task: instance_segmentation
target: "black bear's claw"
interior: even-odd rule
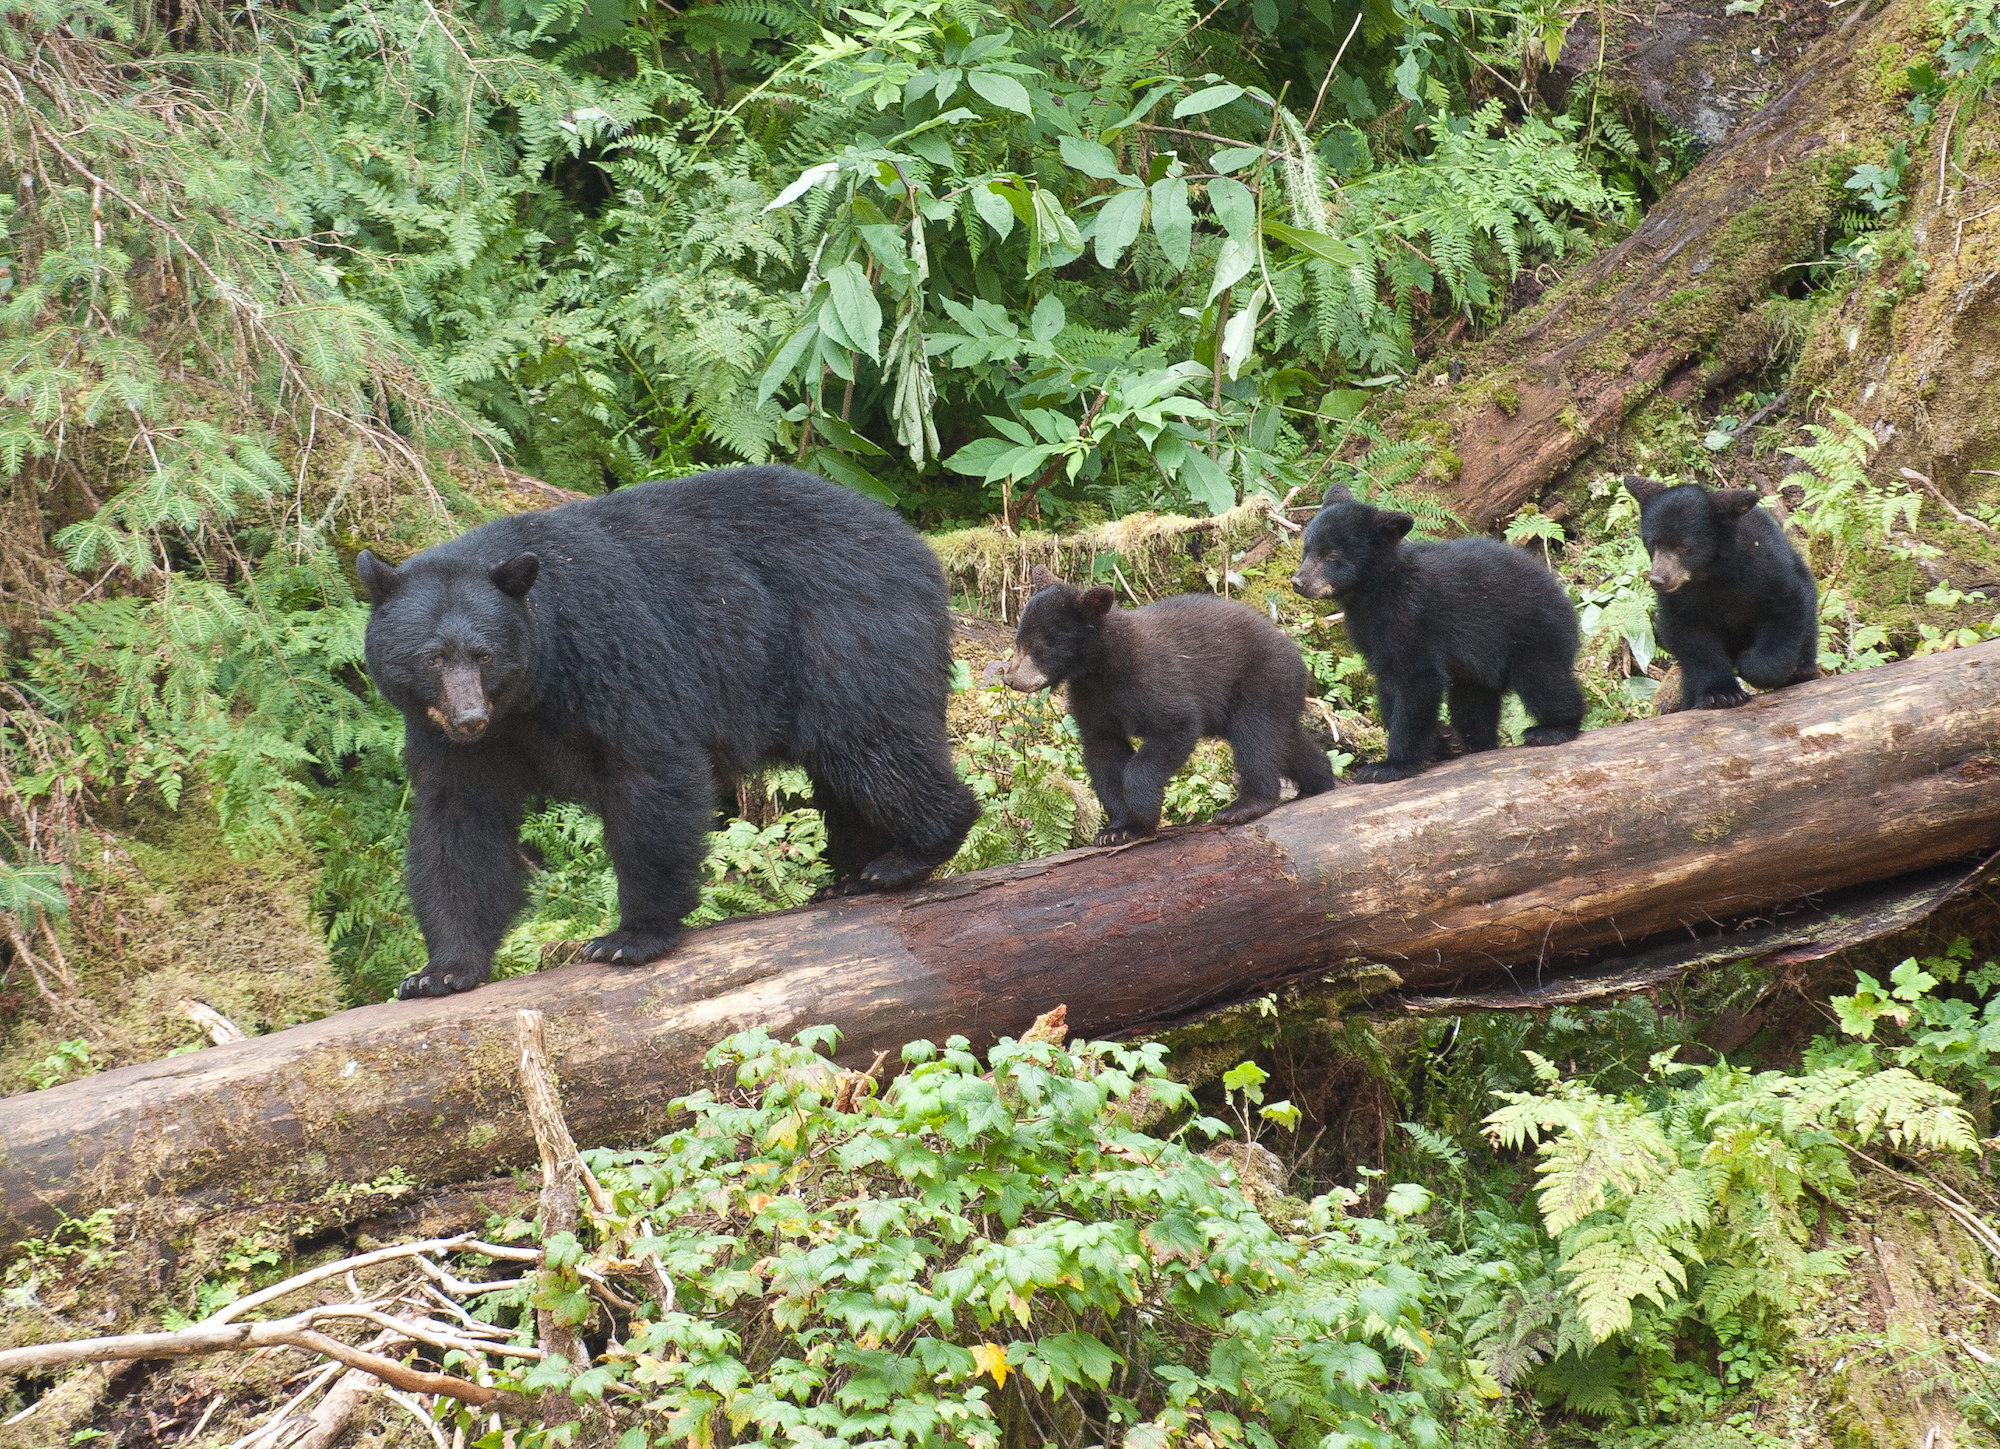
[[[1093,845],[1099,847],[1112,847],[1135,843],[1151,838],[1157,834],[1157,828],[1151,829],[1135,826],[1107,827],[1099,830],[1093,838]]]
[[[1238,800],[1229,806],[1214,813],[1211,818],[1213,823],[1229,826],[1245,824],[1261,818],[1275,808],[1277,801],[1250,801]]]
[[[483,983],[489,974],[486,968],[469,966],[452,967],[432,964],[423,971],[404,978],[398,985],[397,997],[404,1000],[427,997],[440,997],[469,990]]]
[[[1523,732],[1521,739],[1524,746],[1553,746],[1569,742],[1577,738],[1580,731],[1570,727],[1537,725]]]
[[[1414,777],[1422,772],[1420,766],[1397,764],[1383,761],[1364,764],[1355,769],[1354,778],[1361,783],[1386,783]]]
[[[1748,702],[1752,697],[1750,693],[1740,687],[1732,686],[1705,691],[1698,695],[1694,703],[1694,709],[1726,709],[1738,707]]]
[[[627,966],[638,966],[661,958],[671,953],[680,933],[622,928],[587,943],[580,957],[583,961]]]

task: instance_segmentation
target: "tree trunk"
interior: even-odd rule
[[[1719,386],[1769,355],[1775,333],[1761,306],[1785,281],[1786,268],[1819,255],[1855,155],[1847,149],[1889,134],[1901,99],[1882,86],[1874,57],[1924,20],[1916,0],[1895,0],[1879,12],[1860,0],[1852,16],[1811,51],[1776,98],[1741,123],[1651,210],[1631,237],[1569,277],[1466,356],[1466,382],[1450,391],[1415,386],[1391,432],[1451,439],[1451,453],[1434,458],[1431,475],[1451,488],[1458,511],[1474,529],[1484,529],[1531,500],[1619,425],[1628,412],[1662,387],[1683,401]]]
[[[756,1024],[786,1033],[827,1021],[842,1029],[844,1060],[959,1033],[981,1044],[1067,1002],[1073,1032],[1090,1038],[1157,1029],[1313,974],[1392,970],[1409,989],[1448,991],[1504,971],[1677,933],[2000,846],[2000,643],[1800,685],[1727,712],[1695,712],[1605,729],[1555,749],[1513,748],[1447,763],[1410,782],[1343,789],[1283,807],[1251,828],[1188,828],[1132,848],[1081,851],[947,880],[918,890],[736,920],[693,933],[670,959],[640,969],[578,964],[449,998],[369,1006],[286,1031],[0,1100],[0,1227],[25,1236],[101,1204],[177,1196],[192,1210],[274,1199],[308,1200],[336,1183],[366,1183],[398,1166],[427,1184],[471,1178],[538,1155],[516,1083],[515,1011],[541,1008],[576,1140],[586,1145],[642,1143],[668,1127],[667,1099],[705,1081],[701,1056],[719,1036]]]

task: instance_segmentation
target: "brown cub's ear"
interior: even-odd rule
[[[539,556],[532,552],[522,552],[489,570],[489,579],[501,592],[515,599],[522,599],[534,585],[539,573]]]
[[[1754,489],[1725,489],[1715,491],[1710,495],[1712,505],[1717,513],[1725,518],[1739,519],[1758,504],[1761,495]]]
[[[1414,526],[1414,517],[1405,513],[1393,512],[1382,515],[1376,524],[1384,539],[1399,539],[1407,535]]]
[[[1109,613],[1114,604],[1114,595],[1112,590],[1105,586],[1097,586],[1084,591],[1079,597],[1079,605],[1086,615],[1101,617]]]
[[[398,579],[396,567],[379,559],[365,548],[356,558],[357,575],[371,603],[380,605],[388,599],[395,589]]]
[[[1063,581],[1044,566],[1038,563],[1031,569],[1030,582],[1034,588],[1038,590],[1061,584]]]
[[[1660,480],[1636,474],[1623,476],[1622,481],[1624,487],[1642,506],[1653,498],[1667,489],[1667,485]]]

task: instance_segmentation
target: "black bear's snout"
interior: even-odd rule
[[[1322,569],[1312,561],[1307,561],[1293,576],[1291,584],[1295,592],[1306,598],[1319,599],[1327,597],[1332,592]]]
[[[446,734],[456,742],[469,743],[481,735],[490,721],[491,709],[479,670],[470,666],[445,669],[443,676],[439,715]]]

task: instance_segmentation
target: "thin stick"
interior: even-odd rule
[[[227,1305],[203,1321],[198,1327],[213,1327],[229,1323],[251,1309],[282,1298],[313,1284],[379,1263],[457,1248],[473,1242],[473,1234],[465,1233],[451,1238],[430,1240],[385,1248],[319,1266]],[[487,1252],[482,1244],[476,1251]]]
[[[1314,106],[1302,129],[1309,133],[1320,111],[1326,93],[1348,45],[1358,30],[1366,8],[1358,12],[1351,28],[1338,50],[1319,89]]]
[[[1945,497],[1929,477],[1912,469],[1902,467],[1898,472],[1904,479],[1918,484],[1956,520],[1990,534],[1997,532],[1992,526],[1960,510]]]

